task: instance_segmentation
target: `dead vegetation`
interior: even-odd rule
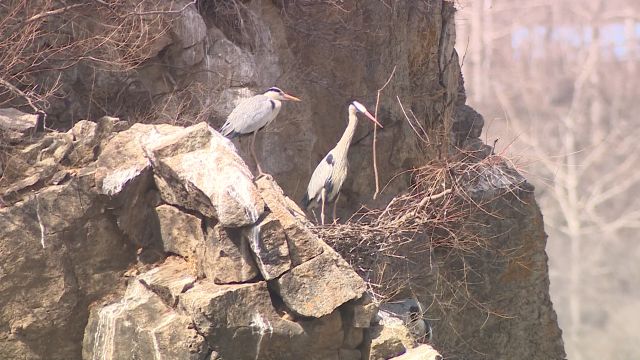
[[[493,235],[491,231],[487,231],[486,218],[501,218],[493,203],[504,196],[512,196],[517,201],[521,201],[522,194],[531,190],[506,159],[498,155],[490,155],[480,161],[469,155],[459,160],[435,160],[411,172],[412,185],[407,192],[396,197],[383,209],[362,209],[344,223],[316,227],[315,231],[353,266],[369,284],[371,292],[382,302],[395,298],[413,296],[417,292],[423,293],[429,283],[430,291],[435,291],[433,300],[438,302],[440,306],[459,306],[459,301],[473,304],[484,311],[494,313],[489,308],[473,298],[468,291],[470,272],[477,271],[467,262],[469,257],[487,249]],[[441,272],[437,269],[444,263],[457,263],[458,272]]]
[[[175,3],[158,0],[133,1],[129,0],[79,1],[71,3],[60,0],[9,0],[0,4],[0,105],[21,108],[27,111],[49,111],[53,103],[61,103],[68,95],[68,86],[76,81],[71,77],[91,74],[87,69],[94,69],[93,86],[86,91],[91,107],[105,109],[110,105],[95,100],[100,98],[98,93],[104,85],[98,82],[112,81],[115,73],[125,74],[135,68],[159,50],[154,47],[156,40],[165,35],[172,20],[182,9],[174,7]],[[99,77],[94,76],[96,72],[102,72]]]

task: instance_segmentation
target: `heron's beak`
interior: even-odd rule
[[[296,97],[285,93],[284,95],[283,95],[286,100],[299,101],[300,101],[302,100]]]
[[[381,128],[383,128],[383,127],[376,119],[376,118],[367,111],[365,111],[364,114],[377,125]]]

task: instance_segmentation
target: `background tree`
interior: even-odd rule
[[[640,202],[638,198],[640,181],[639,104],[640,92],[632,79],[637,78],[638,50],[640,43],[640,4],[624,1],[544,1],[473,0],[461,3],[458,18],[458,50],[464,60],[463,69],[469,88],[469,102],[488,118],[488,141],[499,136],[503,148],[524,158],[537,189],[549,235],[548,250],[550,261],[552,295],[563,331],[567,352],[570,359],[631,359],[640,356],[640,348],[635,340],[640,327],[630,318],[638,318],[640,311],[639,291],[632,285],[637,281],[640,267],[637,260],[640,249],[636,233],[640,225]]]

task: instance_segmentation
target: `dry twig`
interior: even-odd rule
[[[374,131],[372,148],[373,154],[373,162],[375,181],[375,192],[372,199],[376,199],[379,192],[379,179],[377,165],[377,154],[376,150],[377,130],[377,126],[374,125]],[[377,120],[378,117],[379,104],[381,93],[386,87],[390,82],[394,75],[396,70],[396,66],[394,66],[393,70],[385,83],[382,87],[377,90],[377,95],[375,108],[374,115]]]

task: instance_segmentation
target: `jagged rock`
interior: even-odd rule
[[[98,192],[111,196],[113,200],[112,206],[117,216],[118,225],[131,241],[143,247],[148,250],[143,257],[148,262],[158,261],[161,256],[162,244],[158,243],[159,234],[157,234],[158,225],[154,208],[159,204],[159,197],[157,191],[153,190],[151,185],[153,181],[150,163],[146,157],[144,149],[147,143],[162,135],[177,131],[177,127],[169,125],[159,125],[135,124],[127,130],[110,136],[110,132],[117,128],[118,119],[105,117],[98,124],[95,137],[88,147],[98,148],[102,150],[96,161],[95,180]]]
[[[392,358],[394,360],[442,360],[443,358],[437,351],[427,344],[423,344],[419,346],[408,350],[403,354],[399,356]]]
[[[191,316],[199,332],[203,334],[214,351],[223,359],[280,359],[284,360],[311,359],[338,359],[338,350],[344,341],[340,314],[338,311],[318,319],[302,320],[298,323],[282,319],[275,311],[265,282],[260,282],[247,284],[217,285],[210,282],[201,282],[180,296],[179,307]]]
[[[152,161],[156,175],[156,183],[164,200],[169,203],[197,211],[205,216],[218,219],[224,227],[239,227],[255,223],[264,211],[264,204],[252,180],[252,175],[229,141],[203,122],[160,138],[148,147],[148,155]],[[217,181],[210,181],[213,177]]]
[[[292,269],[273,282],[275,289],[289,308],[296,313],[303,316],[321,317],[330,313],[338,307],[348,301],[359,297],[364,293],[365,287],[364,282],[343,259],[330,248],[327,246],[322,254]]]
[[[188,48],[180,48],[175,51],[170,53],[168,57],[171,64],[181,69],[188,68],[199,63],[203,60],[205,53],[205,45],[202,43],[198,43]]]
[[[38,120],[38,115],[24,113],[14,108],[4,108],[0,110],[0,139],[11,141],[17,141],[30,135],[35,131]]]
[[[206,222],[207,232],[205,242],[198,249],[197,255],[198,261],[198,273],[218,284],[245,282],[255,278],[259,273],[254,260],[246,237],[242,236],[241,230],[230,228],[231,229],[224,228],[219,224],[214,225],[209,221]]]
[[[113,196],[121,192],[125,185],[137,177],[150,167],[150,163],[145,154],[144,147],[153,145],[154,141],[158,136],[167,134],[174,133],[181,128],[165,124],[157,125],[135,124],[129,129],[119,133],[109,140],[97,159],[96,182],[99,188],[104,194]]]
[[[258,187],[261,195],[274,217],[278,219],[285,232],[289,247],[290,257],[293,266],[299,265],[321,254],[324,249],[323,242],[314,234],[309,229],[307,225],[308,223],[302,211],[295,203],[285,196],[281,188],[273,180],[263,177],[255,181]]]
[[[191,316],[198,331],[206,337],[209,344],[216,353],[223,359],[235,359],[239,360],[265,358],[294,359],[290,353],[293,346],[291,337],[304,335],[302,327],[295,323],[280,319],[273,308],[268,290],[265,282],[229,285],[217,285],[211,282],[201,282],[180,296],[179,305],[183,310]]]
[[[69,162],[75,166],[77,166],[94,161],[97,155],[95,151],[97,144],[98,130],[98,124],[92,121],[84,120],[80,120],[66,133],[71,135],[73,140],[73,148],[68,156]]]
[[[73,144],[73,148],[68,156],[69,162],[75,166],[80,166],[96,160],[101,143],[105,141],[111,136],[116,118],[105,117],[99,122],[94,122],[86,120],[80,120],[66,133],[72,135]]]
[[[196,281],[196,277],[192,272],[192,268],[183,260],[173,257],[169,257],[162,265],[151,270],[139,276],[138,279],[143,285],[160,297],[163,302],[168,306],[175,308],[178,302],[179,295],[183,293],[192,287]]]
[[[3,304],[0,308],[0,359],[41,358],[69,359],[78,357],[81,350],[80,337],[75,332],[84,327],[87,318],[79,315],[79,309],[87,309],[89,302],[119,290],[121,271],[135,261],[135,249],[124,241],[120,232],[105,208],[107,204],[92,191],[93,176],[72,178],[68,183],[39,190],[24,200],[5,208],[0,208],[0,255],[2,259],[0,289],[0,298]]]
[[[155,209],[158,218],[164,251],[172,253],[195,260],[198,247],[204,246],[205,240],[201,225],[202,220],[194,216],[181,211],[173,206],[164,204],[159,206]]]
[[[34,174],[16,182],[15,182],[9,187],[5,189],[3,195],[7,197],[14,193],[16,193],[22,190],[34,185],[41,179],[42,175],[40,174]]]
[[[67,133],[73,135],[74,146],[77,147],[80,145],[77,143],[86,144],[91,143],[95,141],[96,133],[96,129],[98,128],[98,124],[88,120],[79,120]]]
[[[268,214],[257,226],[244,229],[243,236],[247,238],[254,255],[258,267],[262,275],[265,280],[271,280],[281,275],[291,268],[291,262],[289,256],[289,250],[286,235],[279,220],[272,214]]]
[[[347,302],[340,308],[342,312],[344,332],[345,334],[343,346],[344,349],[356,349],[363,343],[365,329],[370,327],[374,315],[374,311],[377,312],[377,307],[367,292],[361,298]]]
[[[70,134],[60,133],[52,133],[45,137],[50,141],[46,142],[40,142],[40,144],[47,144],[45,148],[40,149],[38,154],[38,158],[41,162],[49,158],[55,163],[59,163],[66,158],[71,150],[72,146],[72,137]]]
[[[102,71],[94,66],[82,65],[61,69],[63,97],[49,97],[52,105],[49,117],[59,129],[76,120],[78,115],[117,111],[132,119],[148,111],[159,112],[151,121],[189,122],[205,118],[215,127],[221,125],[236,99],[280,82],[311,101],[293,111],[284,108],[276,123],[259,134],[256,147],[262,163],[294,199],[302,196],[305,182],[326,150],[334,145],[345,122],[344,93],[369,94],[386,81],[390,68],[398,67],[390,87],[424,124],[427,133],[442,133],[444,123],[440,114],[453,112],[453,104],[464,105],[458,63],[453,48],[453,3],[444,1],[397,2],[390,10],[383,1],[358,2],[358,11],[335,11],[335,4],[324,2],[283,8],[280,1],[243,2],[240,11],[222,15],[226,9],[207,6],[225,2],[201,2],[200,6],[189,5],[183,18],[181,10],[189,0],[181,0],[159,9],[176,11],[160,30],[148,32],[156,37],[151,51],[141,50],[144,56],[158,56],[129,71]],[[81,357],[81,339],[90,304],[107,297],[119,299],[124,281],[119,276],[136,261],[136,245],[146,249],[153,241],[154,224],[149,215],[158,205],[153,182],[145,174],[130,181],[115,181],[116,199],[97,194],[110,170],[98,174],[98,188],[93,181],[94,162],[123,123],[105,118],[87,132],[93,139],[83,143],[82,135],[74,136],[73,149],[67,154],[64,143],[48,149],[44,159],[38,155],[51,144],[39,141],[27,154],[9,148],[11,158],[1,157],[3,168],[1,189],[34,174],[54,174],[61,170],[55,160],[66,156],[62,166],[69,166],[70,176],[58,186],[46,187],[48,175],[17,192],[16,202],[0,212],[0,256],[3,260],[0,288],[0,359],[73,359]],[[513,258],[485,254],[471,265],[469,289],[482,303],[491,304],[518,319],[487,317],[467,307],[454,312],[447,308],[437,317],[452,328],[441,335],[451,353],[461,358],[476,358],[479,351],[492,358],[563,358],[562,341],[549,298],[542,219],[532,198],[525,198],[527,206],[519,206],[520,199],[501,202],[499,215],[476,222],[493,231],[490,244],[503,253],[517,253]],[[335,359],[355,353],[332,349],[310,350],[314,341],[299,323],[283,320],[270,310],[279,297],[262,289],[258,307],[253,296],[231,296],[218,314],[232,314],[230,323],[239,318],[238,338],[221,345],[210,357],[232,359]],[[179,208],[199,212],[204,217],[218,215],[215,201],[198,186],[207,183],[243,183],[252,176],[236,169],[241,181],[226,179],[208,163],[224,158],[234,165],[243,164],[233,151],[211,146],[211,134],[203,132],[205,141],[193,149],[179,150],[194,144],[183,137],[156,157],[162,168],[154,172],[156,184],[168,203],[172,193]],[[378,134],[377,153],[389,155],[378,162],[381,184],[407,169],[419,166],[435,155],[416,139],[394,97],[381,97],[380,116],[387,126]],[[286,231],[292,266],[302,266],[322,254],[322,241],[309,232],[291,200],[278,198],[268,206]],[[409,176],[398,176],[375,202],[370,200],[374,184],[370,176],[349,176],[342,190],[349,200],[340,202],[338,215],[343,216],[365,203],[372,208],[383,204],[408,186]],[[203,61],[186,69],[176,69],[164,50],[170,44],[187,49],[172,59],[185,65],[198,61],[202,44],[210,53],[215,41],[202,40],[202,21],[225,30],[222,36],[237,48],[231,49],[221,42],[217,49],[229,49],[239,62],[227,67],[208,53]],[[123,357],[156,357],[153,348],[145,354],[137,353],[148,349],[150,331],[134,332],[126,322],[114,321],[113,325]],[[371,166],[371,137],[361,125],[350,153],[353,174],[368,174]],[[176,313],[145,289],[152,299],[149,313],[171,323],[185,324],[179,300],[189,292],[179,295]],[[203,170],[198,185],[181,179],[188,172],[173,155],[184,157],[203,148],[202,163],[186,162],[187,167]],[[169,324],[156,331],[158,348],[184,349],[185,344],[168,337],[185,333]],[[268,321],[245,322],[240,312],[258,308],[269,314]],[[243,224],[259,218],[245,209],[234,212]],[[130,156],[125,152],[112,157],[114,170]],[[414,287],[425,290],[422,298],[432,296],[430,283]],[[456,264],[441,267],[441,272],[460,272]],[[187,200],[204,199],[193,208],[181,205]],[[96,337],[89,326],[84,338],[89,343]],[[478,188],[477,196],[493,186],[490,181]],[[371,36],[371,26],[390,36]],[[309,41],[309,34],[317,34],[327,41]],[[122,313],[138,322],[140,312]],[[13,167],[13,159],[24,161],[25,166]],[[472,145],[480,149],[477,138],[465,142]],[[105,310],[112,313],[125,307],[115,306]],[[162,353],[164,360],[180,356]],[[443,96],[450,102],[429,101]],[[53,198],[59,191],[65,194],[58,201]],[[95,309],[90,324],[100,317]],[[359,24],[345,32],[345,24]],[[215,326],[227,326],[226,317]],[[130,297],[118,304],[136,302]],[[112,179],[128,179],[122,173]],[[363,58],[376,58],[363,65]],[[51,142],[52,132],[43,136]],[[489,199],[501,192],[487,193]],[[258,208],[260,201],[248,200]],[[156,16],[141,16],[142,21]],[[75,195],[83,201],[68,199]],[[351,44],[360,44],[356,52]]]
[[[71,150],[72,146],[72,139],[71,135],[60,133],[48,133],[35,142],[24,140],[24,142],[16,146],[15,155],[8,157],[6,165],[3,169],[0,179],[0,195],[9,202],[15,202],[21,200],[28,191],[35,189],[50,181],[54,174],[58,172],[61,167],[61,164]]]
[[[83,345],[83,358],[88,359],[98,357],[103,357],[109,359],[125,359],[129,358],[148,359],[205,359],[209,350],[204,338],[191,327],[191,319],[187,316],[175,312],[169,307],[157,296],[140,282],[136,280],[131,282],[124,296],[120,301],[101,307],[93,307],[86,327]]]

